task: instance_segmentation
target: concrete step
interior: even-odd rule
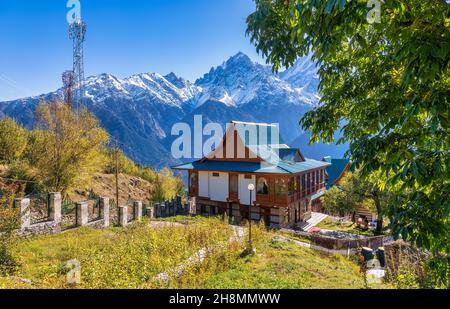
[[[328,215],[320,213],[312,212],[312,216],[308,221],[300,223],[299,225],[300,229],[307,232],[314,227],[324,220],[328,217]]]

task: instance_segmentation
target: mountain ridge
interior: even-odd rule
[[[113,136],[126,146],[124,152],[137,162],[161,167],[179,163],[170,156],[171,136],[171,127],[179,121],[191,123],[194,115],[201,114],[205,122],[213,121],[224,125],[233,120],[279,123],[281,133],[286,141],[291,141],[301,148],[307,145],[297,145],[300,140],[302,144],[308,138],[297,123],[304,113],[312,109],[320,100],[317,90],[319,81],[315,65],[308,56],[298,59],[294,66],[278,74],[274,74],[269,66],[252,61],[246,54],[239,52],[220,65],[215,67],[194,82],[185,79],[172,72],[165,75],[157,73],[138,73],[122,79],[111,74],[105,73],[88,77],[85,82],[85,106],[98,117],[103,127]],[[4,102],[0,102],[0,117],[5,116],[13,117],[29,128],[34,126],[34,111],[39,102],[63,99],[63,89],[60,88],[53,92],[37,96]],[[315,157],[328,155],[342,156],[342,151],[335,152],[333,146],[318,144],[313,151]]]

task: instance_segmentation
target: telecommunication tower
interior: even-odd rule
[[[69,26],[69,37],[73,42],[73,80],[72,107],[77,110],[83,105],[84,89],[84,66],[83,43],[85,40],[86,29],[86,25],[81,18],[76,18]]]

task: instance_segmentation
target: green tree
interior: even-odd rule
[[[66,104],[59,102],[43,103],[36,110],[39,129],[31,133],[30,145],[32,149],[27,150],[28,158],[37,169],[39,177],[48,190],[66,193],[78,185],[85,185],[91,178],[93,173],[104,170],[106,159],[104,155],[105,146],[108,140],[108,135],[99,125],[97,119],[85,109],[81,109],[77,114]]]
[[[347,202],[345,192],[338,186],[334,186],[328,190],[321,198],[321,203],[325,210],[332,214],[337,214],[340,216],[344,216],[351,213],[355,210],[355,204]]]
[[[382,232],[385,213],[388,206],[393,203],[397,202],[392,193],[382,189],[381,190],[377,180],[380,178],[374,177],[362,177],[359,171],[347,173],[340,183],[327,191],[322,200],[324,208],[332,212],[334,211],[342,215],[351,213],[359,207],[367,208],[371,210],[375,210],[377,214],[377,223],[376,232],[380,234]]]
[[[367,8],[367,0],[256,0],[256,11],[248,17],[248,32],[258,51],[267,58],[275,70],[292,65],[296,58],[311,52],[319,68],[321,103],[313,110],[305,114],[300,124],[312,133],[311,143],[321,139],[327,142],[333,142],[333,133],[342,128],[343,137],[337,142],[347,142],[351,145],[349,153],[355,165],[366,177],[375,174],[382,176],[387,189],[399,196],[399,203],[393,203],[388,210],[392,219],[394,235],[402,234],[403,238],[416,242],[418,246],[431,250],[436,256],[443,254],[448,257],[450,253],[450,221],[450,182],[449,175],[450,153],[449,108],[450,88],[449,66],[450,58],[450,7],[445,0],[424,1],[420,0],[385,1],[381,6],[380,22],[368,23],[367,16],[374,8]],[[449,282],[448,276],[441,272],[443,281]]]
[[[27,141],[28,133],[26,129],[16,123],[13,119],[10,118],[0,119],[0,161],[4,161],[8,163],[12,161],[21,157],[27,145]]]
[[[15,233],[16,229],[20,226],[20,220],[19,211],[10,207],[5,208],[1,206],[0,211],[0,276],[10,275],[17,271],[19,266],[19,262],[17,257],[14,253],[14,249],[16,244],[16,238]]]
[[[171,170],[167,168],[163,168],[158,174],[156,178],[155,187],[153,194],[153,200],[160,202],[166,200],[170,200],[174,198],[178,195],[182,196],[184,193],[184,185],[182,179],[174,176]]]

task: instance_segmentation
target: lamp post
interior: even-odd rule
[[[248,188],[250,196],[249,215],[249,248],[248,248],[251,253],[252,250],[252,220],[251,216],[252,206],[252,194],[255,189],[255,187],[251,182],[248,186]]]

